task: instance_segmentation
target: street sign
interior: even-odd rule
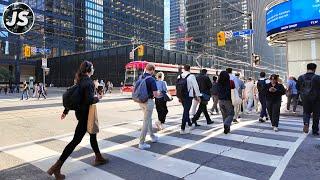
[[[47,66],[47,58],[42,58],[42,67],[46,68]]]
[[[36,52],[38,53],[45,54],[50,54],[51,52],[51,50],[46,48],[36,48]]]
[[[235,32],[233,32],[233,37],[248,36],[254,34],[254,30],[250,29],[246,29],[248,30],[243,30]]]
[[[232,39],[233,37],[233,31],[225,31],[225,37],[228,39]]]
[[[129,58],[130,60],[134,60],[134,51],[131,51],[129,54]]]

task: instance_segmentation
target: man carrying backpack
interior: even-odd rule
[[[267,88],[266,88],[268,83],[270,83],[266,78],[266,74],[265,72],[261,72],[260,74],[260,78],[257,83],[257,87],[258,91],[259,99],[261,105],[261,109],[259,121],[263,123],[264,122],[267,120],[268,120],[267,108],[266,101]]]
[[[148,149],[151,147],[149,144],[145,143],[145,139],[148,131],[149,131],[151,138],[151,142],[155,143],[156,142],[158,141],[158,137],[153,133],[152,126],[152,116],[153,110],[155,105],[154,98],[160,96],[160,91],[159,93],[157,88],[156,81],[152,76],[154,74],[155,70],[155,66],[152,64],[148,64],[145,69],[145,72],[135,84],[135,89],[132,95],[133,101],[138,102],[143,112],[144,116],[143,125],[141,131],[139,147],[140,150]]]
[[[196,126],[200,126],[197,124],[197,120],[201,117],[200,116],[203,112],[206,118],[207,122],[208,125],[214,123],[211,119],[208,112],[207,108],[208,102],[209,102],[211,97],[210,90],[212,87],[212,83],[210,79],[207,75],[207,71],[206,69],[202,69],[200,74],[196,79],[199,86],[199,89],[201,93],[201,102],[199,105],[199,107],[196,113],[192,119],[192,123],[196,124],[194,125]]]
[[[183,72],[178,78],[177,80],[176,87],[177,96],[179,100],[182,104],[184,109],[183,113],[181,129],[180,134],[185,134],[189,133],[192,128],[192,122],[190,121],[190,117],[189,112],[192,104],[192,100],[195,98],[199,103],[200,101],[200,93],[198,84],[196,79],[195,76],[190,73],[190,65],[184,65]],[[189,127],[187,131],[186,130],[186,124],[187,122]]]
[[[307,73],[299,77],[297,85],[297,89],[300,94],[302,99],[303,109],[303,116],[304,126],[303,131],[306,133],[310,132],[309,131],[309,126],[311,115],[312,113],[313,117],[313,124],[312,128],[313,132],[313,135],[319,135],[319,108],[320,104],[319,101],[320,85],[319,76],[315,75],[317,65],[313,63],[311,63],[307,65]]]

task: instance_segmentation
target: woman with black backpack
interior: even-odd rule
[[[74,150],[76,146],[80,143],[87,131],[87,127],[89,110],[89,106],[98,102],[102,97],[102,95],[94,96],[95,87],[92,80],[90,78],[94,72],[93,64],[89,61],[85,61],[81,64],[76,76],[76,83],[79,87],[77,90],[81,100],[79,106],[75,112],[76,117],[78,121],[74,136],[72,140],[65,148],[62,154],[59,159],[47,172],[50,175],[54,174],[55,178],[59,180],[65,179],[65,175],[61,174],[60,170],[62,166],[65,161],[71,154]],[[95,160],[93,165],[96,166],[108,163],[108,159],[103,158],[101,154],[98,146],[96,134],[90,134],[90,140],[91,146],[96,156]],[[65,118],[69,110],[66,108],[61,116],[62,121]]]

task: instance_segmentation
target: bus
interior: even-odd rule
[[[134,84],[143,73],[146,66],[149,62],[145,61],[132,61],[134,62],[129,62],[125,67],[125,79],[123,85],[121,89],[122,94],[127,95],[131,95],[133,91],[134,87]],[[176,92],[175,85],[178,75],[182,72],[178,69],[182,67],[181,65],[166,64],[160,63],[152,63],[154,64],[156,69],[155,68],[156,73],[159,72],[163,72],[165,76],[165,81],[167,82],[168,86],[168,90],[169,94],[174,95],[176,95]],[[220,71],[215,69],[206,68],[208,72],[210,78],[211,80],[214,75],[219,75]],[[191,73],[196,75],[200,73],[201,68],[197,67],[191,67]]]

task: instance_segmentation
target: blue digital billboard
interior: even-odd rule
[[[320,26],[320,0],[288,0],[269,9],[266,14],[266,28],[268,36],[275,33],[288,30],[312,26]]]

